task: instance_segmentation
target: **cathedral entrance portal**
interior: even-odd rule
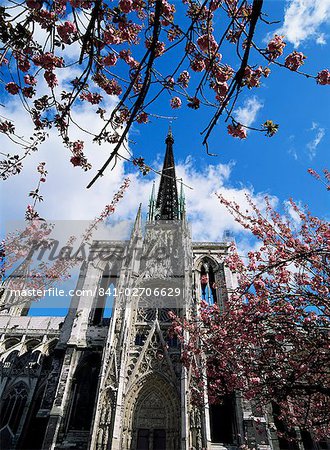
[[[180,424],[178,395],[176,391],[170,384],[160,377],[154,375],[147,378],[140,389],[130,399],[131,406],[129,419],[131,424],[127,437],[127,448],[130,450],[172,450],[178,447],[180,441],[179,430],[179,422]],[[127,413],[130,406],[127,404]]]
[[[169,410],[165,396],[157,389],[148,390],[149,391],[146,395],[142,395],[138,401],[135,413],[134,422],[134,429],[136,436],[136,450],[168,450],[169,446],[166,443],[166,434],[170,439],[170,435],[175,431],[171,427],[171,417],[172,412]]]

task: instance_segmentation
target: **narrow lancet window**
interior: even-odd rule
[[[211,265],[204,261],[201,268],[201,276],[200,280],[201,288],[201,299],[206,302],[210,305],[217,303],[216,286],[215,277],[213,269]]]
[[[21,382],[16,384],[5,397],[2,403],[1,408],[1,416],[0,429],[8,425],[13,434],[17,432],[22,418],[23,412],[27,399],[28,393],[26,385]]]

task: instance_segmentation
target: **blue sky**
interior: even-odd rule
[[[176,157],[180,159],[192,154],[201,171],[209,164],[213,164],[234,162],[229,182],[236,187],[243,185],[253,186],[256,192],[266,192],[284,200],[292,196],[295,200],[309,204],[314,213],[324,216],[328,214],[329,202],[329,193],[306,172],[309,166],[319,171],[329,166],[329,144],[330,90],[328,86],[318,86],[315,81],[271,65],[272,73],[268,79],[264,79],[262,87],[245,91],[239,104],[244,117],[255,117],[250,125],[258,127],[268,118],[280,124],[279,133],[270,139],[259,133],[250,132],[247,140],[240,141],[227,135],[222,120],[216,127],[210,141],[210,152],[218,154],[218,157],[208,157],[201,144],[202,138],[199,132],[208,124],[209,114],[206,110],[196,112],[183,108],[174,111],[166,110],[169,115],[174,114],[178,117],[173,123]],[[272,19],[292,20],[284,26],[274,25],[271,30],[278,30],[287,36],[285,55],[295,49],[301,51],[307,55],[302,71],[313,74],[326,67],[330,62],[329,38],[330,6],[329,1],[309,2],[295,1],[266,1],[264,9]],[[143,128],[139,126],[140,136],[136,136],[137,142],[143,141],[143,154],[152,159],[154,150],[154,136],[163,136],[166,132],[166,124],[164,120],[153,119],[151,126]],[[264,40],[266,27],[262,25],[257,29],[257,40]],[[303,4],[316,6],[303,10]],[[293,14],[296,19],[295,23],[292,19]]]
[[[308,204],[313,213],[325,218],[329,218],[329,192],[306,172],[309,166],[320,172],[324,167],[329,168],[329,144],[330,86],[320,86],[312,79],[307,79],[289,71],[271,66],[273,72],[260,88],[244,92],[236,109],[236,114],[257,127],[269,118],[280,125],[278,134],[270,139],[259,133],[250,132],[247,139],[242,141],[228,136],[222,119],[214,130],[210,140],[210,151],[219,156],[209,157],[202,146],[201,130],[207,125],[210,112],[201,109],[196,112],[184,107],[174,111],[168,107],[169,98],[165,97],[151,108],[156,113],[161,105],[161,115],[177,117],[172,124],[175,141],[174,151],[177,163],[177,173],[193,190],[186,189],[188,215],[192,225],[194,239],[221,240],[224,229],[230,229],[238,236],[243,252],[247,249],[249,240],[222,207],[218,205],[214,192],[220,192],[245,206],[245,193],[249,193],[260,208],[263,208],[263,195],[269,194],[280,209],[289,197],[303,204]],[[89,191],[84,188],[105,160],[110,150],[106,145],[99,147],[87,141],[87,146],[94,169],[90,172],[84,173],[70,164],[68,154],[54,132],[47,143],[27,161],[23,173],[3,183],[1,205],[3,221],[14,220],[23,220],[26,206],[29,201],[26,193],[34,188],[38,178],[34,167],[41,161],[46,161],[49,172],[47,183],[42,187],[45,200],[38,209],[44,219],[86,220],[94,218],[110,200],[126,174],[130,174],[132,186],[118,208],[117,218],[133,219],[139,203],[143,203],[145,213],[154,175],[144,177],[136,172],[131,165],[118,164],[115,170],[107,172]],[[330,0],[289,0],[285,1],[266,1],[264,7],[270,18],[282,21],[270,29],[286,35],[285,55],[296,49],[305,53],[307,57],[303,70],[308,73],[314,74],[330,65]],[[136,144],[129,144],[136,157],[142,155],[153,167],[160,168],[165,149],[164,140],[167,132],[169,120],[152,118],[148,125],[135,126],[129,136]],[[16,118],[23,133],[29,134],[30,129],[19,104],[13,98],[7,99],[6,108],[1,108],[1,114]],[[95,120],[91,111],[85,106],[76,111],[76,116],[83,122],[91,124]],[[261,24],[257,31],[257,39],[261,42],[266,36],[266,27]],[[0,144],[7,152],[15,151],[1,135]],[[115,103],[112,98],[107,101],[109,107]],[[79,132],[75,130],[75,138],[80,138]]]

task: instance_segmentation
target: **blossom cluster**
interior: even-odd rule
[[[295,71],[299,69],[304,63],[304,61],[306,58],[306,56],[301,52],[294,51],[294,52],[288,55],[285,60],[285,66],[289,68],[290,70]]]
[[[5,289],[27,289],[36,291],[36,296],[29,299],[32,301],[39,301],[41,298],[38,292],[44,292],[49,288],[53,286],[55,282],[63,281],[69,278],[71,269],[82,262],[79,257],[57,258],[54,262],[50,263],[34,261],[34,249],[50,248],[52,241],[52,232],[54,225],[41,220],[33,205],[28,205],[26,213],[27,224],[25,228],[8,234],[0,244],[1,287]],[[115,211],[118,204],[123,197],[130,184],[130,180],[127,178],[123,182],[119,189],[114,195],[112,200],[92,222],[88,225],[81,238],[82,243],[89,242],[100,223],[108,219]],[[0,307],[0,311],[6,310],[13,305],[12,299],[7,303],[8,297],[6,294],[1,297]],[[47,174],[44,161],[38,165],[37,170],[41,177],[45,177]],[[71,235],[68,239],[66,248],[72,249],[73,244],[77,238]],[[24,272],[19,276],[14,276],[18,264],[18,271],[24,268]],[[18,299],[16,305],[23,301]]]
[[[228,131],[228,135],[229,134],[234,137],[236,137],[241,139],[245,139],[247,136],[247,130],[240,124],[231,124],[227,126]]]
[[[286,44],[283,39],[284,39],[284,36],[279,35],[275,35],[273,39],[270,40],[267,46],[267,54],[268,58],[272,61],[280,57],[283,53],[284,48]]]
[[[330,73],[328,69],[323,69],[325,70],[320,71],[317,76],[317,80],[318,84],[323,85],[330,85]]]
[[[330,224],[316,217],[290,200],[290,206],[299,220],[293,221],[274,210],[269,200],[265,198],[265,211],[261,211],[248,197],[249,210],[241,209],[238,204],[219,195],[219,200],[242,226],[258,239],[257,249],[249,251],[243,259],[233,242],[230,246],[225,264],[232,273],[233,279],[237,278],[237,287],[227,293],[223,287],[221,291],[223,308],[216,304],[211,306],[203,301],[196,307],[195,316],[190,320],[183,320],[173,314],[173,332],[178,333],[183,343],[183,359],[192,374],[191,385],[194,401],[200,403],[203,396],[197,394],[207,388],[210,402],[219,402],[224,395],[237,390],[241,391],[246,400],[258,405],[264,415],[270,404],[276,404],[279,410],[278,417],[284,418],[289,436],[297,427],[308,429],[318,440],[328,435],[330,422],[329,405],[329,378],[325,376],[324,368],[329,365],[329,336],[330,314],[329,303],[330,283],[328,266],[330,255]],[[208,281],[203,274],[200,280],[201,285]],[[202,374],[206,374],[207,386],[203,380]],[[328,170],[325,175],[330,178]]]
[[[235,93],[260,87],[262,77],[267,78],[270,73],[270,65],[276,64],[297,72],[306,58],[301,52],[294,51],[287,55],[284,63],[279,62],[286,45],[283,36],[275,35],[263,49],[253,45],[247,31],[257,11],[255,3],[244,2],[241,6],[231,1],[224,2],[208,0],[201,5],[192,0],[183,0],[183,6],[186,11],[186,23],[176,12],[175,3],[167,0],[146,3],[133,0],[117,0],[111,3],[82,0],[53,0],[46,2],[35,0],[28,0],[11,8],[0,9],[0,17],[4,44],[0,60],[3,84],[7,93],[14,96],[20,96],[33,122],[36,132],[55,126],[59,132],[66,146],[70,141],[70,126],[74,122],[70,110],[80,102],[87,102],[93,105],[102,105],[94,110],[106,123],[101,131],[92,130],[95,141],[118,143],[119,128],[123,128],[125,137],[133,123],[147,124],[154,101],[163,95],[170,95],[170,101],[159,103],[177,109],[183,105],[196,111],[203,106],[213,107],[214,117],[227,113],[227,119],[232,119],[230,105],[237,101]],[[245,124],[226,127],[232,137],[246,138]],[[328,69],[324,69],[314,77],[319,85],[328,85],[330,78]],[[220,51],[225,41],[233,45],[233,58],[227,61]],[[71,161],[75,166],[88,167],[81,153],[74,151]],[[223,34],[219,34],[216,25],[227,20],[231,21]],[[106,107],[108,96],[115,97],[116,107],[112,110]],[[41,27],[43,34],[42,41],[36,31],[35,22]],[[70,81],[66,77],[73,67],[76,78]],[[218,121],[213,119],[208,128],[210,132]],[[44,93],[45,82],[49,89],[48,93]],[[172,52],[173,48],[181,48],[179,52]],[[262,66],[266,60],[268,67]]]
[[[78,140],[71,143],[70,142],[70,147],[73,154],[73,155],[70,160],[73,166],[79,166],[84,168],[84,170],[88,170],[89,168],[89,163],[88,163],[83,151],[84,147],[84,142],[80,140]]]
[[[270,69],[268,67],[264,68],[263,69],[260,65],[257,69],[253,70],[251,67],[247,66],[245,69],[244,76],[244,85],[245,85],[250,89],[255,87],[259,87],[261,82],[261,76],[268,77],[270,73]]]

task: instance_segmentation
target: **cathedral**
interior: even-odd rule
[[[38,317],[29,315],[29,305],[12,302],[12,306],[0,314],[0,448],[4,450],[23,449],[62,450],[67,449],[92,450],[235,450],[247,446],[252,449],[293,449],[298,447],[279,438],[273,430],[280,427],[270,416],[258,416],[251,403],[243,399],[239,392],[227,397],[218,405],[209,405],[207,395],[202,388],[200,394],[204,407],[197,407],[191,400],[191,373],[182,365],[180,342],[171,332],[170,310],[187,319],[197,315],[201,300],[224,307],[228,293],[235,287],[236,277],[224,264],[229,242],[193,242],[186,216],[183,188],[177,185],[173,152],[174,138],[170,130],[166,138],[166,152],[157,196],[153,188],[146,224],[142,227],[141,206],[138,210],[130,238],[126,240],[93,240],[92,249],[93,257],[83,261],[69,310],[65,317]],[[106,301],[112,297],[111,317],[105,317]],[[306,438],[306,445],[299,444],[299,450],[315,448]],[[1,301],[7,304],[12,293],[4,292]]]

